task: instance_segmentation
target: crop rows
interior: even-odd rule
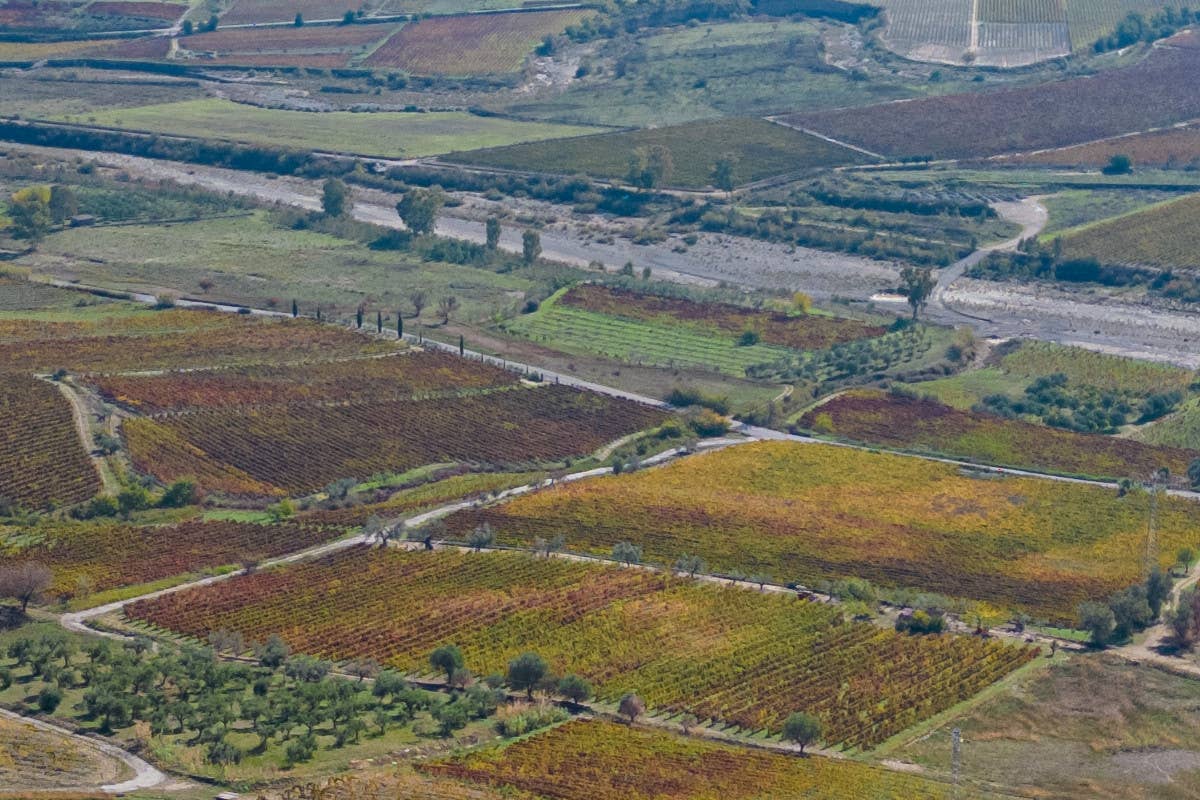
[[[254,63],[288,65],[313,65],[314,60],[328,61],[328,66],[346,66],[354,55],[364,53],[397,30],[399,26],[369,25],[350,25],[352,26],[288,27],[265,29],[231,29],[204,33],[179,39],[180,47],[195,53],[210,53],[215,55],[214,63]]]
[[[146,1],[128,2],[121,0],[104,0],[89,4],[86,10],[89,15],[126,17],[130,18],[173,21],[183,16],[187,9],[185,4]]]
[[[417,773],[406,763],[391,773],[364,775],[346,774],[322,781],[294,785],[289,787],[286,794],[287,800],[545,800],[540,796],[535,796],[509,788],[493,791],[479,785],[474,785],[455,779]],[[266,800],[260,794],[258,800]]]
[[[854,761],[825,758],[798,758],[762,750],[744,748],[590,719],[560,726],[502,749],[485,750],[424,765],[420,769],[433,775],[450,776],[496,787],[520,789],[558,800],[710,800],[758,800],[762,798],[804,798],[808,800],[897,800],[951,798],[954,792],[949,786],[923,777],[882,769]],[[967,797],[980,798],[992,796],[972,789]]]
[[[444,352],[415,350],[385,357],[360,358],[326,363],[280,366],[263,365],[215,370],[181,372],[147,376],[92,376],[88,381],[108,400],[147,414],[203,408],[221,409],[238,406],[341,402],[354,400],[406,398],[427,393],[460,391],[516,384],[517,374],[491,365],[464,359]]]
[[[1167,167],[1185,167],[1200,162],[1200,128],[1189,126],[1117,138],[1109,140],[1031,154],[1014,159],[1015,163],[1060,166],[1104,167],[1116,155],[1127,155],[1135,165]]]
[[[479,674],[502,672],[507,661],[527,649],[541,653],[557,673],[576,672],[595,682],[600,697],[611,700],[636,690],[653,709],[691,712],[703,719],[723,720],[744,728],[777,730],[789,711],[802,708],[822,718],[827,743],[866,748],[974,694],[1033,656],[1033,651],[964,636],[911,637],[865,623],[844,622],[839,609],[786,596],[709,586],[641,570],[593,566],[514,553],[407,552],[361,548],[312,562],[138,603],[128,608],[129,616],[200,638],[217,629],[236,630],[257,641],[277,633],[296,651],[337,659],[371,657],[405,671],[426,671],[429,651],[450,641],[462,647],[468,665]]]
[[[223,25],[274,22],[291,22],[297,13],[301,13],[305,22],[314,22],[319,20],[340,19],[347,8],[343,8],[344,4],[332,3],[328,0],[236,0],[230,9],[220,16]]]
[[[1184,449],[1146,445],[1129,439],[1068,431],[982,413],[958,410],[934,401],[873,391],[847,392],[805,414],[798,423],[801,427],[859,442],[968,459],[987,464],[1105,478],[1146,477],[1163,466],[1178,476],[1186,473],[1187,467],[1200,453]]]
[[[0,373],[0,499],[26,508],[42,508],[52,504],[73,504],[87,499],[101,489],[99,478],[79,438],[69,403],[54,386],[33,378]]]
[[[341,528],[293,523],[269,525],[224,521],[190,521],[178,524],[161,526],[136,526],[125,524],[61,524],[22,531],[19,537],[0,538],[0,565],[31,561],[49,566],[54,574],[50,594],[65,599],[125,586],[137,585],[251,559],[256,561],[299,551],[339,536]]]
[[[1200,195],[1190,195],[1173,202],[1161,204],[1140,212],[1107,222],[1098,223],[1064,239],[1063,254],[1066,258],[1093,258],[1105,264],[1137,265],[1163,268],[1200,267],[1200,236],[1194,223],[1200,204]]]
[[[879,336],[886,332],[885,328],[853,320],[826,316],[794,315],[777,312],[755,310],[723,303],[702,303],[681,299],[637,293],[627,290],[591,285],[582,285],[567,292],[560,300],[562,304],[603,314],[672,325],[683,324],[736,337],[748,330],[756,331],[761,342],[798,350],[824,349],[840,343]]]
[[[984,22],[1007,23],[1066,23],[1066,13],[1063,0],[980,0],[978,11],[978,19]]]
[[[1186,391],[1194,380],[1194,372],[1172,365],[1118,356],[1042,341],[1027,340],[1021,343],[1019,348],[1003,356],[1001,366],[1005,372],[1022,376],[1030,380],[1057,373],[1065,375],[1071,384],[1090,386],[1109,391],[1126,392],[1147,396],[1152,393],[1175,390]]]
[[[567,26],[579,23],[589,13],[573,10],[437,17],[427,18],[404,27],[364,61],[366,67],[398,67],[419,74],[441,74],[464,75],[480,73],[504,73],[518,70],[525,57],[544,37],[561,33]]]
[[[916,59],[932,55],[947,59],[957,59],[970,46],[971,0],[886,0],[883,4],[887,20],[884,38],[891,47]]]
[[[61,734],[49,733],[23,721],[0,718],[0,797],[24,797],[71,798],[77,795],[57,794],[40,794],[118,780],[122,772],[119,763]]]
[[[334,480],[347,477],[363,479],[379,473],[401,472],[432,463],[469,462],[493,466],[558,460],[590,454],[608,442],[660,423],[666,414],[635,403],[555,385],[529,389],[501,390],[485,394],[417,401],[396,400],[323,406],[216,409],[186,413],[154,420],[130,419],[123,426],[134,465],[164,481],[187,474],[190,456],[201,466],[224,465],[261,483],[296,493],[310,493]]]
[[[396,344],[370,340],[351,332],[306,320],[250,319],[237,315],[178,310],[168,311],[139,310],[86,321],[54,322],[20,319],[0,320],[0,370],[49,372],[61,368],[76,372],[104,372],[231,365],[265,361],[280,362],[392,351]]]
[[[954,95],[792,116],[791,122],[853,144],[893,156],[933,156],[943,158],[971,158],[1020,151],[1064,146],[1200,118],[1200,94],[1192,90],[1191,79],[1200,68],[1200,49],[1158,48],[1137,65],[1108,70],[1099,76],[1082,77],[999,91]]]
[[[1078,602],[1102,598],[1139,580],[1149,499],[1146,495],[1118,496],[1115,490],[1038,479],[964,473],[953,465],[833,446],[766,441],[695,457],[649,472],[592,479],[522,496],[499,506],[454,514],[445,521],[449,535],[462,538],[483,521],[492,525],[501,543],[527,545],[536,537],[563,537],[569,550],[608,555],[615,544],[627,540],[643,547],[645,559],[670,566],[683,554],[700,555],[709,570],[812,584],[857,576],[886,587],[913,588],[984,603],[1062,623],[1072,623]],[[1180,548],[1199,545],[1192,504],[1169,498],[1159,504],[1158,540],[1165,568]]]

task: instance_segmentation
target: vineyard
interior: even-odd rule
[[[961,94],[857,108],[793,115],[787,121],[872,151],[898,157],[974,158],[1012,152],[1065,146],[1200,118],[1200,94],[1192,91],[1188,80],[1200,67],[1200,50],[1158,48],[1136,65],[1108,70],[1102,76],[1073,78],[1039,85],[972,94]]]
[[[75,303],[79,298],[78,293],[44,284],[28,281],[0,277],[0,311],[26,310],[67,307]],[[31,47],[38,47],[41,43],[32,43]],[[4,57],[4,51],[0,48],[0,57]],[[52,43],[53,46],[61,43]]]
[[[258,796],[258,800],[545,800],[545,798],[508,788],[492,790],[477,784],[470,784],[459,780],[414,772],[410,766],[405,765],[397,768],[394,772],[368,776],[345,775],[318,782],[300,784],[289,787],[283,795]]]
[[[1187,390],[1196,377],[1193,372],[1173,365],[1137,360],[1049,342],[1028,340],[1023,342],[1016,350],[1003,356],[999,366],[1006,372],[1030,380],[1056,373],[1066,375],[1070,382],[1111,390],[1147,394],[1158,391]]]
[[[0,501],[0,505],[13,504],[31,509],[82,502],[98,492],[101,486],[99,478],[79,438],[69,403],[55,386],[31,377],[8,375],[0,372]]]
[[[284,27],[265,30],[251,29],[218,30],[179,39],[179,47],[216,63],[255,63],[287,65],[316,65],[314,61],[321,60],[324,66],[347,66],[354,57],[366,53],[400,28],[395,25],[349,25],[351,26]]]
[[[1036,165],[1086,167],[1098,168],[1105,167],[1114,155],[1127,155],[1135,165],[1171,168],[1184,168],[1200,163],[1200,127],[1186,126],[1116,138],[1104,141],[1024,155],[1012,160],[1016,163]]]
[[[1017,24],[1022,23],[1066,23],[1064,0],[981,0],[978,12],[979,20],[987,22]]]
[[[54,574],[49,594],[62,600],[85,599],[90,594],[126,586],[139,585],[240,562],[244,559],[258,561],[305,549],[340,536],[342,529],[312,524],[289,523],[270,525],[220,521],[189,521],[173,525],[137,526],[126,524],[82,524],[60,523],[14,530],[6,536],[0,528],[0,565],[31,561],[49,566]]]
[[[955,796],[950,786],[919,776],[881,769],[854,761],[815,757],[802,759],[768,751],[748,749],[596,720],[571,722],[503,749],[487,750],[429,764],[420,769],[433,775],[450,776],[496,787],[520,789],[558,800],[759,800],[763,798],[804,798],[808,800],[931,800]],[[992,795],[972,788],[968,796],[981,800]]]
[[[274,22],[292,22],[296,14],[300,13],[306,22],[341,19],[346,9],[343,3],[336,3],[329,0],[236,0],[228,10],[220,16],[222,25],[265,23]]]
[[[558,675],[573,671],[595,682],[600,698],[612,701],[634,690],[653,708],[729,722],[744,729],[778,730],[790,710],[803,709],[822,718],[826,742],[850,748],[867,748],[985,688],[1033,656],[1034,650],[960,636],[912,637],[866,623],[845,622],[839,609],[782,595],[708,586],[642,570],[584,565],[560,559],[539,559],[523,553],[474,554],[445,551],[434,553],[358,549],[285,569],[236,578],[218,587],[206,587],[139,602],[126,608],[129,617],[200,638],[217,629],[236,630],[257,641],[277,633],[297,651],[340,660],[371,657],[405,671],[425,671],[430,650],[449,641],[462,647],[468,666],[480,675],[503,671],[507,661],[530,649],[544,656]]]
[[[952,465],[824,445],[762,441],[696,457],[648,472],[589,480],[525,495],[497,507],[456,513],[445,521],[450,536],[462,537],[486,520],[503,543],[527,545],[536,537],[563,537],[569,550],[608,555],[616,542],[629,541],[642,546],[646,560],[669,565],[685,553],[700,556],[709,570],[811,584],[856,576],[886,587],[907,587],[1024,611],[1037,618],[1071,624],[1078,602],[1102,598],[1139,580],[1149,498],[1141,493],[1118,498],[1116,490],[1012,476],[973,475]],[[1191,502],[1171,499],[1159,505],[1159,548],[1166,568],[1180,548],[1199,545]]]
[[[138,1],[132,2],[103,0],[91,3],[87,6],[87,12],[92,15],[113,16],[169,21],[173,21],[180,18],[187,10],[187,5],[175,3]]]
[[[574,10],[542,12],[433,17],[405,26],[365,60],[363,65],[373,67],[397,67],[422,75],[440,74],[459,75],[512,72],[518,70],[526,56],[545,37],[561,33],[567,27],[581,22],[590,12]]]
[[[761,342],[799,350],[823,349],[849,341],[879,336],[886,332],[885,328],[843,318],[753,310],[743,307],[719,303],[699,303],[684,299],[636,293],[632,291],[592,285],[582,285],[568,291],[561,299],[562,304],[602,314],[676,326],[682,324],[735,337],[748,330],[756,331]]]
[[[883,37],[888,47],[912,59],[958,62],[971,45],[972,0],[886,0],[880,4],[885,8],[887,24]]]
[[[734,118],[700,121],[657,128],[554,139],[505,147],[452,154],[444,159],[451,162],[518,170],[567,174],[584,174],[604,180],[624,180],[628,174],[630,153],[641,147],[664,146],[672,153],[674,168],[670,184],[701,189],[712,184],[712,172],[716,159],[727,153],[735,156],[734,183],[741,184],[800,170],[867,162],[868,156],[787,127],[760,119]]]
[[[82,799],[85,795],[40,794],[121,780],[126,769],[121,763],[65,736],[41,730],[26,722],[0,718],[0,798],[18,798],[35,800],[43,796],[50,800],[71,800],[75,797]]]
[[[1149,209],[1106,222],[1097,223],[1063,239],[1063,257],[1070,259],[1094,259],[1105,264],[1139,265],[1166,269],[1200,267],[1200,237],[1194,223],[1200,204],[1200,195],[1190,195],[1176,201],[1160,204]]]
[[[556,461],[588,455],[611,441],[664,422],[666,413],[634,403],[557,385],[416,401],[400,400],[360,402],[332,406],[272,407],[203,410],[156,419],[127,419],[122,428],[135,466],[165,482],[193,474],[204,487],[230,492],[223,475],[235,482],[246,476],[260,485],[235,494],[257,494],[264,485],[294,493],[310,493],[337,479],[349,477],[364,479],[379,473],[400,472],[433,463],[470,462],[482,468]]]
[[[416,396],[513,385],[519,381],[515,373],[483,363],[466,360],[440,351],[413,350],[390,356],[362,358],[331,362],[285,366],[264,365],[215,370],[182,372],[148,376],[92,376],[87,380],[107,400],[149,415],[188,409],[224,409],[236,406],[283,405],[408,398]]]
[[[162,368],[177,369],[253,363],[299,361],[316,357],[325,359],[348,355],[383,353],[396,350],[397,344],[374,340],[310,320],[251,318],[240,315],[181,310],[153,311],[115,305],[111,313],[98,314],[85,320],[55,321],[9,317],[0,321],[0,371],[49,372],[62,368],[74,372],[111,372]]]
[[[1078,433],[972,411],[961,411],[931,400],[867,390],[843,393],[801,417],[799,427],[851,441],[971,460],[988,464],[1058,473],[1117,479],[1132,476],[1147,477],[1160,467],[1168,467],[1174,475],[1186,474],[1187,467],[1200,453],[1190,450],[1146,445],[1132,440],[1099,434]]]

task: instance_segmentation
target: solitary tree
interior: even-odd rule
[[[1177,644],[1182,648],[1188,648],[1192,643],[1196,625],[1195,608],[1196,593],[1194,589],[1190,588],[1181,592],[1178,603],[1170,615],[1169,622]]]
[[[485,522],[475,528],[468,537],[467,541],[468,545],[478,552],[483,548],[491,546],[495,540],[495,535],[494,531],[489,523]]]
[[[434,188],[428,189],[410,188],[396,205],[398,214],[406,226],[414,233],[420,235],[431,233],[436,222],[437,215],[444,202],[444,197],[440,190]]]
[[[325,215],[332,217],[340,217],[346,213],[348,200],[350,195],[348,186],[341,180],[337,178],[329,178],[323,183],[322,200],[322,208]]]
[[[53,576],[49,568],[37,562],[25,562],[11,567],[0,569],[0,597],[15,599],[20,603],[22,614],[26,611],[29,603],[37,599],[51,584]]]
[[[1145,585],[1147,602],[1154,618],[1158,618],[1166,601],[1170,596],[1172,588],[1172,578],[1156,565],[1146,580]]]
[[[414,318],[419,318],[423,310],[426,306],[428,302],[428,295],[424,290],[418,289],[409,293],[409,302],[414,306]]]
[[[205,29],[210,32],[217,30],[219,23],[219,16],[213,12],[205,25]]]
[[[727,153],[718,157],[713,168],[711,178],[713,186],[731,195],[733,189],[735,185],[734,174],[737,158],[735,154]]]
[[[430,655],[429,659],[431,666],[445,673],[448,682],[451,680],[455,671],[464,667],[464,659],[461,649],[456,645],[450,644],[436,648]]]
[[[292,314],[293,318],[298,317],[298,305],[297,301],[293,298],[292,305]]]
[[[633,186],[644,189],[652,189],[669,181],[673,173],[674,167],[672,154],[664,145],[653,145],[645,148],[639,148],[631,155],[627,177],[628,182]]]
[[[782,737],[785,741],[789,741],[799,745],[802,755],[806,746],[818,741],[822,734],[822,725],[818,718],[810,714],[799,712],[794,712],[788,716],[783,726]]]
[[[917,321],[920,312],[924,307],[936,284],[930,268],[904,267],[901,272],[902,287],[907,301],[912,309],[912,320]]]
[[[451,316],[458,308],[459,302],[456,297],[451,295],[444,297],[439,300],[438,309],[442,317],[443,324],[448,324]]]
[[[630,724],[633,724],[636,720],[645,710],[645,704],[639,696],[633,693],[627,693],[621,698],[618,708],[618,712],[623,716],[628,717]]]
[[[501,227],[500,220],[494,216],[489,216],[486,220],[485,226],[486,234],[486,248],[491,251],[496,250],[499,245],[501,234]]]
[[[1121,175],[1131,173],[1133,164],[1129,156],[1122,154],[1115,154],[1110,159],[1108,163],[1102,170],[1105,175]]]
[[[294,23],[293,23],[295,27],[302,27],[304,24],[303,16],[301,12],[297,12],[294,18]]]
[[[14,238],[28,240],[37,244],[48,233],[52,222],[50,207],[51,189],[47,186],[30,186],[19,190],[11,195],[8,213]]]
[[[690,554],[684,554],[677,559],[675,566],[678,571],[686,573],[693,579],[697,572],[703,571],[705,565],[703,561],[699,556]]]
[[[632,543],[625,541],[621,541],[614,545],[612,551],[612,558],[617,561],[626,564],[627,566],[641,562],[642,556],[642,548]]]
[[[526,229],[522,236],[523,249],[522,251],[523,259],[526,264],[531,264],[541,255],[542,249],[540,239],[540,235],[537,231],[530,229]]]
[[[55,224],[62,224],[78,213],[78,200],[73,190],[68,186],[57,184],[51,187],[49,202],[49,209],[52,220]]]
[[[532,700],[534,688],[547,676],[548,666],[543,658],[534,652],[526,652],[509,662],[506,679],[509,686],[518,691],[522,690],[526,691],[527,697]]]
[[[272,635],[256,652],[261,665],[270,669],[276,669],[286,661],[290,653],[290,648],[278,635]]]
[[[1116,623],[1115,617],[1111,608],[1105,604],[1090,601],[1080,604],[1077,610],[1078,621],[1081,628],[1088,631],[1091,641],[1095,646],[1102,647],[1109,642],[1112,637]]]
[[[586,679],[574,674],[568,674],[558,682],[558,693],[566,699],[577,709],[581,703],[586,702],[593,694],[592,686]]]

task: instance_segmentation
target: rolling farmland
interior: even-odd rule
[[[802,797],[811,800],[908,800],[919,797],[928,800],[952,797],[950,786],[914,775],[887,771],[853,761],[823,758],[800,759],[770,752],[737,748],[714,742],[679,737],[671,734],[596,720],[573,722],[499,750],[486,750],[423,766],[424,773],[459,778],[494,787],[515,788],[558,800],[688,800],[715,798],[754,800],[764,797]],[[970,797],[982,799],[990,795],[971,788]]]
[[[1063,237],[1063,253],[1065,258],[1094,258],[1102,263],[1146,266],[1165,269],[1200,267],[1200,240],[1194,223],[1200,207],[1200,195],[1190,195],[1181,199],[1165,203],[1110,221],[1097,223]]]
[[[787,118],[794,123],[866,149],[898,157],[974,158],[1010,152],[1058,147],[1200,118],[1200,94],[1191,90],[1189,77],[1200,68],[1200,50],[1159,48],[1134,66],[1110,70],[1102,74],[992,92],[947,96],[809,114],[797,114]]]
[[[404,27],[367,58],[363,65],[384,68],[393,67],[424,75],[461,75],[514,72],[519,69],[525,58],[544,37],[560,33],[569,25],[579,24],[590,12],[575,10],[437,17],[427,18]]]
[[[71,793],[65,790],[76,790],[79,786],[103,781],[117,782],[127,770],[121,763],[63,735],[41,730],[26,722],[0,718],[0,797],[27,799],[62,800],[83,800],[91,795]]]
[[[445,159],[449,162],[516,170],[570,174],[582,173],[604,180],[623,180],[628,172],[630,155],[640,147],[664,146],[671,152],[675,169],[670,184],[692,188],[704,188],[713,182],[712,172],[717,159],[728,155],[734,157],[734,183],[742,184],[780,174],[821,167],[866,163],[869,158],[857,152],[765,120],[733,118],[634,131],[558,139],[550,141],[456,154]]]
[[[700,556],[711,570],[813,584],[820,581],[856,577],[887,587],[910,587],[1029,613],[1036,618],[1070,623],[1079,601],[1103,598],[1139,580],[1148,499],[1143,495],[1118,498],[1114,490],[1035,479],[964,473],[952,465],[823,445],[764,441],[699,456],[646,473],[591,480],[528,495],[495,507],[458,513],[447,520],[448,530],[460,537],[486,520],[504,543],[527,544],[536,537],[564,536],[568,549],[606,555],[619,540],[642,545],[647,560],[670,565],[685,552]],[[1191,503],[1174,500],[1160,507],[1159,543],[1165,567],[1180,547],[1197,545]]]
[[[53,571],[52,596],[63,599],[85,599],[91,593],[152,582],[240,562],[244,559],[257,561],[296,552],[338,537],[344,529],[319,525],[291,523],[267,525],[218,521],[190,521],[172,525],[140,526],[116,523],[61,523],[44,526],[32,531],[17,531],[7,539],[0,534],[0,567],[28,561],[45,565]]]
[[[277,64],[283,66],[315,65],[314,60],[326,61],[325,66],[347,66],[353,58],[364,54],[400,28],[396,25],[347,25],[349,26],[293,27],[275,28],[264,31],[256,29],[238,29],[220,30],[179,38],[178,43],[180,48],[206,60],[218,63],[252,63]]]
[[[10,316],[0,321],[0,363],[8,370],[48,373],[60,368],[75,372],[106,372],[168,368],[205,367],[257,363],[265,359],[288,361],[390,352],[396,349],[395,343],[367,340],[353,333],[307,320],[249,319],[228,314],[183,310],[155,311],[128,306],[117,305],[81,320],[65,313],[60,322]]]
[[[1112,157],[1118,155],[1128,156],[1136,166],[1154,166],[1172,168],[1188,167],[1200,163],[1200,128],[1187,126],[1116,138],[1104,141],[1028,154],[1012,159],[1014,163],[1034,165],[1100,168],[1108,164]]]
[[[1190,462],[1200,456],[1200,451],[1148,446],[1129,439],[1068,431],[982,413],[957,410],[933,401],[866,390],[845,393],[811,410],[799,422],[800,427],[858,442],[967,459],[989,464],[1057,473],[1094,476],[1115,480],[1131,476],[1148,476],[1160,467],[1168,467],[1174,475],[1184,474]]]
[[[77,432],[69,403],[54,385],[29,377],[0,373],[0,497],[6,506],[14,505],[31,509],[40,509],[50,505],[73,504],[87,499],[99,491],[101,483]]]
[[[827,743],[866,748],[984,688],[1033,656],[1029,649],[957,636],[910,637],[867,624],[844,622],[838,609],[785,596],[706,586],[640,570],[593,566],[520,554],[423,553],[358,549],[286,569],[237,578],[219,587],[197,589],[137,603],[126,610],[130,617],[201,638],[216,629],[235,630],[260,641],[276,632],[296,650],[341,660],[369,656],[406,671],[427,669],[427,654],[440,643],[457,642],[472,669],[482,674],[501,671],[509,659],[526,650],[540,651],[558,675],[574,671],[593,680],[603,698],[614,699],[636,690],[652,708],[690,712],[750,729],[777,729],[788,710],[801,707],[823,718]]]
[[[468,361],[440,351],[415,350],[384,357],[367,357],[325,363],[288,366],[268,365],[145,376],[90,376],[87,381],[106,399],[145,414],[208,408],[213,409],[274,404],[287,405],[406,398],[517,384],[517,374],[491,365]]]
[[[122,427],[136,467],[166,482],[199,472],[200,484],[230,492],[225,480],[210,477],[211,470],[251,477],[256,484],[243,493],[253,494],[270,485],[294,493],[310,493],[336,479],[350,477],[365,479],[378,473],[401,472],[431,463],[470,462],[485,468],[586,456],[611,441],[664,422],[666,413],[633,403],[557,385],[426,400],[369,401],[334,405],[285,406],[203,410],[156,419],[129,419]]]
[[[385,157],[418,157],[593,132],[593,128],[545,123],[523,122],[454,111],[423,113],[387,112],[360,114],[347,111],[317,113],[253,107],[217,98],[202,99],[95,113],[94,122],[103,125],[187,136],[203,130],[208,137],[278,147],[346,152]]]

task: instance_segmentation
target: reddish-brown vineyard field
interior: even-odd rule
[[[843,141],[892,157],[974,158],[1012,152],[1065,146],[1200,118],[1200,92],[1195,92],[1192,79],[1200,68],[1200,49],[1159,47],[1137,65],[1107,71],[1098,75],[1006,90],[955,95],[790,116],[787,121]]]
[[[136,467],[165,481],[195,473],[203,486],[209,479],[190,468],[223,464],[259,482],[294,493],[308,493],[342,477],[365,479],[378,473],[401,472],[433,463],[468,462],[484,468],[552,461],[587,455],[615,439],[659,424],[667,418],[665,412],[631,402],[556,385],[416,401],[397,400],[317,406],[206,410],[175,415],[156,420],[130,419],[122,426]]]
[[[1150,495],[1038,478],[972,473],[957,466],[918,458],[803,442],[758,442],[693,456],[656,469],[571,483],[524,495],[495,506],[456,513],[445,520],[447,534],[458,540],[486,521],[501,544],[527,546],[539,537],[549,541],[561,536],[568,550],[608,556],[622,540],[642,547],[646,561],[669,566],[686,553],[700,557],[711,572],[761,576],[779,583],[794,581],[812,587],[824,582],[857,577],[884,587],[909,588],[977,602],[990,611],[1020,612],[1058,624],[1073,624],[1079,602],[1103,599],[1141,580]],[[1170,497],[1159,500],[1157,534],[1162,568],[1170,567],[1180,549],[1200,545],[1193,501]]]
[[[0,5],[0,25],[13,29],[42,27],[48,24],[57,16],[69,16],[73,7],[71,3],[57,0],[9,0],[4,5]]]
[[[50,524],[20,532],[13,542],[0,539],[0,566],[31,561],[49,566],[54,574],[50,594],[56,598],[69,599],[115,588],[142,584],[248,560],[256,561],[302,550],[338,537],[343,528],[295,523],[268,525],[223,521],[191,521],[173,525],[141,526],[113,523]]]
[[[188,310],[127,310],[85,321],[55,322],[16,318],[0,321],[0,371],[51,372],[60,368],[75,372],[105,372],[223,366],[268,361],[276,363],[359,354],[381,353],[396,350],[396,343],[377,340],[309,320],[250,318],[240,315]]]
[[[1187,126],[1122,137],[1070,147],[1050,150],[1024,155],[1011,159],[1012,163],[1078,167],[1103,167],[1116,155],[1127,155],[1137,166],[1187,167],[1200,161],[1200,127]]]
[[[512,72],[519,68],[526,55],[546,36],[560,33],[567,27],[581,21],[590,12],[553,10],[429,18],[405,27],[366,59],[364,65],[374,67],[399,67],[418,74],[438,74],[459,75]]]
[[[179,47],[196,54],[211,54],[216,62],[315,66],[314,61],[329,62],[324,66],[346,66],[354,55],[364,52],[396,31],[398,25],[351,25],[347,26],[320,26],[234,29],[220,30],[179,38]]]
[[[321,20],[341,20],[346,10],[353,10],[345,3],[330,2],[330,0],[236,0],[228,10],[221,15],[221,23],[225,25],[273,22],[291,22],[297,13],[302,14],[304,20],[309,23]]]
[[[34,378],[0,373],[0,498],[5,506],[12,504],[28,508],[41,508],[54,504],[73,504],[87,499],[101,490],[100,480],[79,437],[69,402],[55,386]]]
[[[472,361],[439,351],[414,350],[387,356],[357,358],[335,362],[284,366],[257,366],[212,370],[179,372],[146,376],[97,375],[86,379],[107,400],[146,414],[205,408],[220,409],[256,405],[285,405],[408,398],[517,384],[517,374],[485,363]]]
[[[370,657],[405,671],[428,672],[428,654],[440,644],[455,643],[462,647],[467,667],[478,674],[502,673],[508,661],[526,650],[540,653],[558,675],[574,672],[594,681],[601,699],[614,700],[634,690],[653,708],[694,713],[700,718],[727,721],[745,729],[778,730],[789,711],[802,708],[822,719],[827,743],[867,748],[975,694],[1034,656],[1034,650],[966,636],[942,635],[914,637],[867,623],[846,622],[840,609],[788,595],[709,585],[634,568],[606,567],[520,553],[411,552],[360,548],[313,561],[137,603],[127,608],[128,616],[202,639],[218,628],[240,632],[257,642],[277,633],[296,651],[339,660]]]
[[[420,766],[421,771],[435,775],[459,778],[507,790],[519,789],[557,800],[755,800],[765,798],[803,798],[813,800],[934,800],[956,796],[952,786],[920,776],[887,770],[850,760],[816,757],[802,758],[597,720],[572,722],[500,749],[484,750]],[[960,790],[961,796],[979,800],[994,796],[973,787]]]
[[[159,2],[127,2],[119,0],[94,2],[87,6],[87,13],[91,15],[116,16],[173,21],[183,16],[188,8],[186,4]]]
[[[887,329],[850,319],[760,311],[723,303],[699,303],[684,299],[644,294],[622,289],[586,284],[570,290],[559,300],[561,304],[612,316],[669,324],[686,324],[735,336],[749,330],[757,332],[761,342],[802,350],[822,350],[844,342],[883,335]]]
[[[974,460],[985,464],[1113,479],[1149,475],[1161,467],[1168,467],[1174,475],[1186,475],[1187,467],[1200,453],[1177,448],[1152,446],[1124,438],[1068,431],[982,413],[957,410],[932,400],[863,390],[844,393],[804,414],[798,426],[858,442]]]
[[[170,52],[170,38],[165,36],[149,36],[140,38],[118,40],[110,44],[88,51],[87,55],[97,57],[117,59],[154,59],[165,58]]]

